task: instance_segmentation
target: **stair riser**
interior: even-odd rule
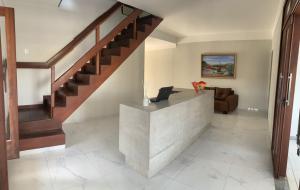
[[[114,41],[109,44],[108,47],[111,48],[125,47],[129,47],[131,42],[131,40],[123,40],[121,41]]]
[[[96,74],[96,66],[94,65],[89,64],[90,65],[83,66],[85,67],[81,70],[85,73],[92,74]]]
[[[133,38],[133,33],[125,33],[127,34],[123,34],[116,37],[115,40],[116,41],[124,40],[129,39],[133,39],[134,37]]]
[[[85,84],[89,84],[90,82],[90,76],[88,75],[77,73],[74,78],[75,78],[76,81],[81,82]]]
[[[102,51],[101,55],[104,56],[112,56],[110,55],[119,56],[121,55],[121,49],[123,48],[114,48],[112,49],[107,49],[103,51]]]
[[[20,147],[20,151],[28,150],[33,149],[49,147],[54,146],[60,145],[64,145],[65,143],[65,134],[56,134],[58,135],[53,135],[45,137],[40,137],[25,139],[20,139],[20,143],[19,141]]]
[[[20,136],[25,135],[26,135],[37,132],[42,132],[51,130],[60,129],[62,128],[62,124],[53,120],[50,119],[48,120],[33,121],[20,123],[19,122]]]
[[[121,32],[123,36],[124,35],[133,34],[133,24],[130,24],[127,29],[125,29]],[[144,24],[137,24],[137,31],[145,32],[146,31],[146,27],[150,25]]]
[[[143,19],[142,17],[142,19],[137,21],[138,24],[143,24],[152,25],[152,24],[154,20],[153,18],[147,18]]]
[[[78,94],[78,86],[70,83],[69,82],[65,84],[65,87],[72,91],[76,94]]]

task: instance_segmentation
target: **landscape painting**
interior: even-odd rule
[[[236,76],[236,54],[203,54],[202,57],[202,68],[201,73],[203,78],[235,78]]]

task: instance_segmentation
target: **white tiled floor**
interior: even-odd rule
[[[143,177],[125,165],[124,158],[118,151],[118,117],[112,117],[96,121],[85,123],[64,125],[67,141],[67,148],[58,147],[22,152],[21,159],[9,161],[10,190],[274,190],[274,181],[272,175],[272,167],[267,137],[267,120],[262,116],[241,112],[228,115],[215,114],[212,124],[201,136],[197,141],[188,148],[175,160],[158,174],[150,179]]]
[[[289,149],[288,165],[287,172],[287,176],[289,184],[290,190],[298,190],[300,177],[300,157],[298,156],[297,155],[297,147],[296,140],[290,140]]]

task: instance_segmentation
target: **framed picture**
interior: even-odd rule
[[[201,59],[201,64],[202,62],[201,69],[201,76],[204,78],[220,78],[235,79],[236,77],[236,58],[237,58],[236,54],[202,54]]]

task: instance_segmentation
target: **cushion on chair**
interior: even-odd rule
[[[231,88],[216,88],[215,99],[220,100],[225,100],[227,96],[229,96],[231,92]]]

